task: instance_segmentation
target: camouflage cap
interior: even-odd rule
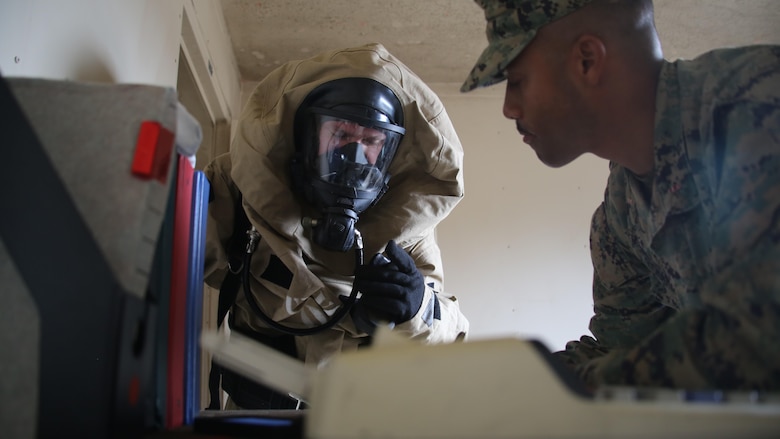
[[[594,0],[474,0],[484,9],[487,22],[486,32],[489,45],[483,52],[460,90],[464,92],[497,83],[506,79],[505,69],[522,51],[531,41],[541,27],[579,9]]]

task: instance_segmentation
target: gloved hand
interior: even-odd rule
[[[391,239],[385,249],[385,256],[379,253],[374,256],[369,264],[358,266],[355,273],[354,288],[361,292],[362,296],[355,305],[355,314],[368,314],[362,316],[375,323],[381,321],[385,322],[400,323],[410,320],[420,309],[425,291],[424,278],[416,267],[413,259]]]

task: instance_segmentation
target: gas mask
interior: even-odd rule
[[[404,134],[402,105],[390,88],[374,80],[366,78],[343,78],[324,83],[317,87],[306,97],[296,113],[294,124],[296,153],[292,163],[293,188],[321,213],[318,218],[304,218],[303,225],[310,228],[313,241],[324,248],[334,251],[348,251],[354,245],[355,227],[361,213],[377,202],[387,189],[389,178],[388,169]]]

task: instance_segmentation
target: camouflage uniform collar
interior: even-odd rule
[[[664,224],[668,216],[685,212],[699,205],[699,196],[687,155],[685,129],[682,118],[683,104],[678,78],[677,63],[664,62],[659,78],[656,96],[656,107],[654,141],[655,157],[650,205],[645,204],[641,195],[639,178],[632,175],[636,181],[631,190],[634,208],[638,210],[635,217],[649,237],[653,237]]]

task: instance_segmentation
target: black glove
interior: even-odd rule
[[[355,313],[375,323],[380,321],[396,323],[400,323],[410,320],[420,309],[424,295],[425,288],[423,276],[417,269],[411,256],[398,246],[394,241],[390,239],[385,250],[386,257],[379,253],[373,257],[370,264],[358,266],[355,273],[354,288],[361,292],[362,296],[355,305]]]

